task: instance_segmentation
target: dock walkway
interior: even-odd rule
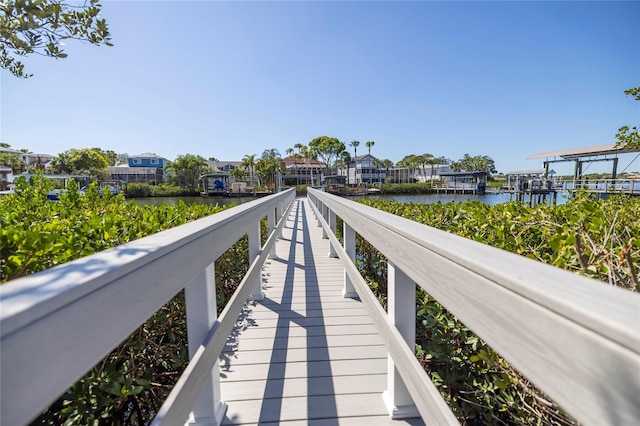
[[[221,357],[221,394],[228,407],[223,424],[350,425],[422,425],[422,419],[392,421],[381,396],[387,385],[387,353],[380,337],[360,301],[342,297],[344,270],[340,260],[328,257],[329,243],[316,223],[306,199],[297,199],[291,209],[281,238],[276,245],[277,258],[268,261],[263,270],[264,300],[247,303]]]

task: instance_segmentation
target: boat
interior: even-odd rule
[[[57,188],[51,191],[47,194],[47,198],[52,201],[59,201],[60,194],[64,193],[71,180],[77,185],[79,189],[87,186],[90,178],[88,175],[53,174],[42,174],[41,177],[52,180],[56,183]],[[36,175],[26,172],[21,173],[29,183],[32,184],[32,178]]]
[[[200,176],[199,180],[202,186],[201,197],[217,196],[225,196],[229,195],[230,177],[229,173],[208,173]]]
[[[112,195],[118,194],[125,190],[126,182],[118,180],[110,180],[108,181],[100,181],[99,183],[100,193],[104,193],[103,192],[105,188],[110,191]]]

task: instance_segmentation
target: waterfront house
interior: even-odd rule
[[[122,165],[110,166],[108,169],[110,175],[110,179],[114,181],[135,182],[144,182],[156,184],[164,182],[164,169],[168,164],[168,160],[154,153],[144,153],[139,155],[129,156],[127,165]]]
[[[228,173],[235,169],[242,168],[242,161],[222,161],[216,160],[214,161],[207,161],[207,165],[214,171],[224,172]]]
[[[281,177],[284,183],[290,185],[301,185],[306,184],[311,185],[318,184],[323,176],[327,174],[327,165],[323,162],[310,158],[301,158],[289,156],[282,160],[282,165],[284,169],[284,173]]]
[[[22,161],[27,167],[32,166],[37,169],[43,169],[55,156],[47,154],[40,154],[28,152],[24,152],[16,150],[9,148],[0,147],[0,153],[12,155]]]
[[[379,183],[384,181],[386,169],[381,168],[377,166],[377,158],[370,154],[366,154],[355,157],[355,162],[353,162],[349,165],[348,176],[348,184],[371,183]]]

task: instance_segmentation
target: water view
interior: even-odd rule
[[[517,200],[516,194],[502,193],[488,193],[483,195],[465,194],[434,194],[412,195],[390,195],[368,196],[370,198],[380,200],[392,200],[409,203],[433,204],[442,203],[472,201],[479,201],[488,205],[494,205],[511,201]],[[568,193],[566,192],[559,192],[557,196],[557,203],[561,204],[566,202]],[[528,196],[526,199],[528,203]]]
[[[401,202],[413,203],[430,204],[471,201],[479,201],[489,205],[494,205],[515,200],[516,198],[514,194],[504,193],[492,193],[483,195],[465,194],[432,194],[410,195],[368,195],[366,198],[380,200],[393,200]],[[256,197],[241,197],[237,198],[219,197],[203,197],[194,196],[190,197],[161,197],[139,198],[133,200],[138,204],[145,205],[160,205],[165,203],[176,204],[180,200],[187,204],[192,204],[196,203],[203,204],[219,205],[240,204],[256,200]],[[566,202],[568,193],[566,192],[559,192],[557,198],[557,203],[562,204]],[[354,200],[362,197],[350,197]]]

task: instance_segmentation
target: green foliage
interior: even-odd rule
[[[134,198],[140,198],[151,197],[153,192],[154,186],[147,183],[132,182],[127,184],[126,193],[127,197]]]
[[[229,172],[235,179],[238,182],[242,182],[246,181],[247,173],[244,169],[240,168],[235,168]]]
[[[164,184],[153,185],[146,183],[128,183],[126,187],[126,196],[132,198],[157,197],[195,196],[199,195],[199,189],[189,188],[163,183]]]
[[[456,161],[451,164],[452,169],[458,171],[482,171],[488,173],[486,174],[496,173],[495,165],[494,160],[487,156],[482,156],[478,155],[473,157],[466,153],[465,153],[462,159]]]
[[[532,208],[517,202],[504,203],[492,206],[477,202],[437,204],[429,205],[367,199],[362,202],[383,210],[496,247],[629,289],[638,289],[637,272],[632,266],[640,264],[640,224],[636,218],[640,208],[640,198],[611,197],[605,201],[592,197],[587,193],[579,193],[570,202],[557,206],[539,205]]]
[[[423,183],[385,183],[380,186],[380,190],[382,194],[428,194],[432,192],[431,182],[427,182]],[[373,185],[376,187],[378,185]]]
[[[640,208],[640,199],[615,197],[604,200],[593,198],[586,193],[579,193],[574,199],[563,205],[556,206],[538,205],[533,208],[514,202],[491,206],[476,202],[437,204],[430,205],[363,199],[361,203],[431,226],[634,291],[640,290],[638,282],[640,259],[640,224],[637,219]],[[424,291],[417,290],[417,329],[416,349],[418,357],[461,422],[471,424],[570,424],[575,423],[525,378]],[[357,237],[357,265],[384,305],[386,296],[386,260],[374,247]]]
[[[309,185],[296,185],[295,188],[297,197],[298,196],[306,196],[307,192],[307,187],[308,189]]]
[[[24,276],[179,225],[216,213],[224,208],[208,205],[187,205],[181,202],[176,205],[145,206],[126,201],[121,194],[114,196],[107,190],[102,195],[93,183],[82,197],[75,185],[71,185],[56,204],[47,200],[47,194],[52,188],[52,182],[36,174],[30,186],[23,177],[18,180],[15,194],[0,198],[0,283]],[[50,425],[69,424],[149,424],[158,409],[188,362],[184,295],[179,293],[68,390],[33,423]],[[248,268],[248,246],[246,237],[236,243],[215,262],[218,308],[222,310]],[[266,233],[266,220],[262,226]]]
[[[26,164],[16,156],[11,154],[5,153],[0,153],[0,165],[3,166],[10,167],[14,175],[26,170]]]
[[[256,183],[254,179],[254,170],[256,163],[256,155],[254,154],[249,154],[244,156],[241,162],[241,166],[248,170],[249,172],[249,181],[252,185]]]
[[[174,161],[170,163],[166,170],[172,184],[187,187],[197,187],[199,183],[199,178],[201,174],[210,172],[210,169],[205,158],[199,155],[189,154],[179,155]]]
[[[16,76],[26,78],[32,75],[24,72],[24,66],[17,58],[35,53],[59,59],[66,58],[67,54],[60,48],[62,40],[73,39],[87,41],[95,45],[107,45],[111,47],[109,30],[105,19],[100,18],[101,5],[98,0],[91,0],[82,5],[72,5],[64,2],[52,0],[7,0],[0,3],[0,67],[7,69]]]
[[[276,180],[276,173],[282,169],[281,165],[282,159],[280,153],[274,148],[263,151],[261,158],[255,163],[255,173],[257,174],[261,184],[274,185]]]
[[[105,179],[109,162],[102,154],[110,155],[108,151],[103,151],[97,148],[90,149],[71,149],[63,153],[58,154],[58,156],[51,161],[50,166],[54,173],[65,174],[84,174]]]
[[[331,166],[334,162],[346,148],[344,143],[336,138],[325,136],[321,136],[315,138],[309,142],[308,146],[312,156],[325,163],[327,168]]]

